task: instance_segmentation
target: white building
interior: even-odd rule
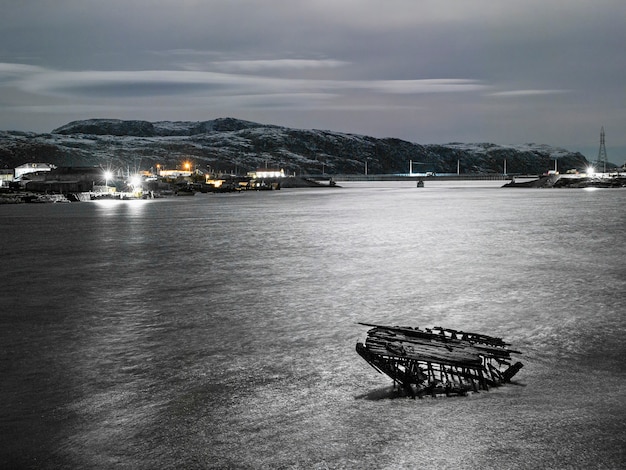
[[[161,169],[158,173],[159,176],[166,178],[188,177],[192,176],[193,173],[191,171],[179,170],[167,170]]]
[[[15,172],[14,176],[15,180],[21,180],[22,176],[30,173],[47,172],[51,171],[56,166],[45,163],[29,163],[21,165],[15,168]]]
[[[261,178],[282,178],[286,176],[283,169],[277,170],[279,169],[269,169],[258,169],[254,172],[248,173],[248,176],[258,179]]]

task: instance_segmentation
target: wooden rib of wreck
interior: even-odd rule
[[[424,329],[407,327],[387,326],[358,323],[373,328],[368,331],[365,343],[357,342],[356,351],[376,370],[387,375],[403,388],[408,395],[414,398],[426,395],[436,396],[437,394],[456,395],[466,395],[470,391],[478,392],[508,382],[524,365],[520,362],[512,363],[511,354],[522,354],[509,348],[509,344],[504,342],[501,338],[437,327]]]

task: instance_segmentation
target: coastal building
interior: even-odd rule
[[[32,191],[55,193],[81,192],[90,191],[98,184],[104,181],[105,177],[102,168],[94,166],[92,167],[54,167],[48,172],[29,175],[21,179],[25,189]]]
[[[262,169],[258,169],[253,172],[249,172],[247,175],[254,179],[271,178],[284,178],[285,174],[284,169],[271,169],[266,168]]]
[[[14,172],[14,180],[21,180],[24,175],[28,174],[45,172],[49,172],[56,167],[53,165],[45,163],[29,163],[21,165],[15,168]]]
[[[158,176],[165,178],[191,177],[193,173],[192,171],[184,170],[171,170],[159,169],[158,172]]]
[[[0,187],[5,187],[9,185],[9,182],[13,181],[14,175],[14,170],[10,169],[0,169]]]

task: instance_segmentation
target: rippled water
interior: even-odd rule
[[[418,189],[407,183],[349,183],[335,190],[291,190],[144,201],[116,201],[45,205],[0,206],[2,260],[0,302],[0,462],[7,468],[520,468],[620,468],[626,466],[626,323],[624,304],[626,297],[625,190],[511,190],[473,184],[433,185]],[[523,367],[514,384],[462,398],[412,400],[394,397],[390,379],[375,372],[353,350],[368,330],[358,322],[421,326],[442,326],[502,336],[522,352]]]

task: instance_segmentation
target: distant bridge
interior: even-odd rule
[[[455,181],[465,180],[470,181],[495,180],[511,180],[513,177],[518,178],[537,178],[539,175],[514,175],[492,174],[483,175],[469,174],[440,174],[427,176],[424,174],[412,173],[414,174],[374,174],[366,175],[344,174],[331,175],[327,174],[316,174],[302,175],[303,178],[318,181],[328,181],[331,179],[335,181],[412,181],[420,180]]]

